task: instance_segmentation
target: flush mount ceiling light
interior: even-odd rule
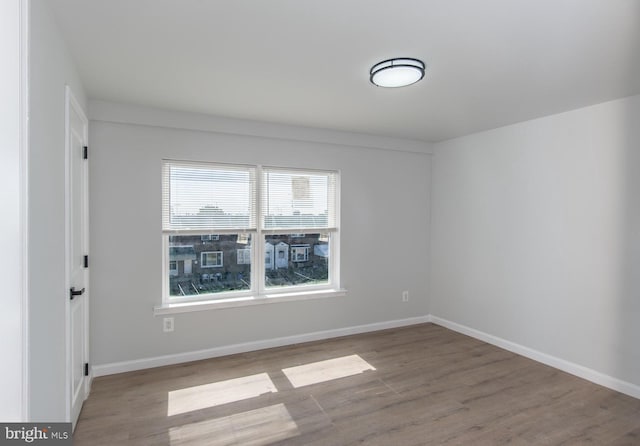
[[[391,88],[407,86],[415,83],[419,81],[424,77],[425,71],[425,65],[422,61],[412,58],[395,58],[380,62],[372,67],[370,71],[370,81],[375,85],[382,87],[387,87]]]

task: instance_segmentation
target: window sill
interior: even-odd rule
[[[233,308],[247,306],[296,301],[345,296],[348,292],[344,289],[330,289],[326,290],[319,290],[287,293],[269,294],[258,297],[254,296],[248,296],[215,300],[166,304],[154,307],[154,316],[170,314]]]

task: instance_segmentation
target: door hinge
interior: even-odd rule
[[[73,299],[77,296],[81,296],[85,292],[85,288],[80,289],[82,290],[77,290],[73,287],[71,288],[70,289],[70,300],[75,300]]]
[[[85,363],[84,366],[84,376],[89,376],[89,363]]]
[[[83,149],[83,159],[88,159],[88,146],[84,146]]]
[[[89,266],[89,257],[90,256],[86,255],[84,257],[84,268],[88,268]]]

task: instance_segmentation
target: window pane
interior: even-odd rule
[[[255,169],[251,167],[170,161],[164,161],[163,168],[163,230],[187,230],[244,229],[251,229],[255,227]],[[219,236],[209,233],[202,236],[212,240]]]
[[[169,252],[169,293],[171,297],[194,296],[205,294],[246,290],[251,289],[251,236],[247,234],[221,234],[214,237],[209,237],[202,234],[190,235],[169,236],[168,248]]]
[[[313,234],[288,234],[266,235],[265,240],[265,284],[267,288],[303,285],[328,284],[329,280],[329,233],[317,233]]]
[[[319,172],[289,171],[271,168],[265,168],[263,172],[262,186],[263,190],[262,209],[263,217],[263,228],[267,229],[304,228],[326,228],[335,227],[336,187],[336,174],[332,172]]]

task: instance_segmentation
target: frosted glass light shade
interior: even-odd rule
[[[373,66],[370,71],[370,80],[374,85],[391,88],[407,86],[417,82],[423,78],[425,73],[425,64],[421,61],[417,59],[407,58],[396,58],[381,62]]]

